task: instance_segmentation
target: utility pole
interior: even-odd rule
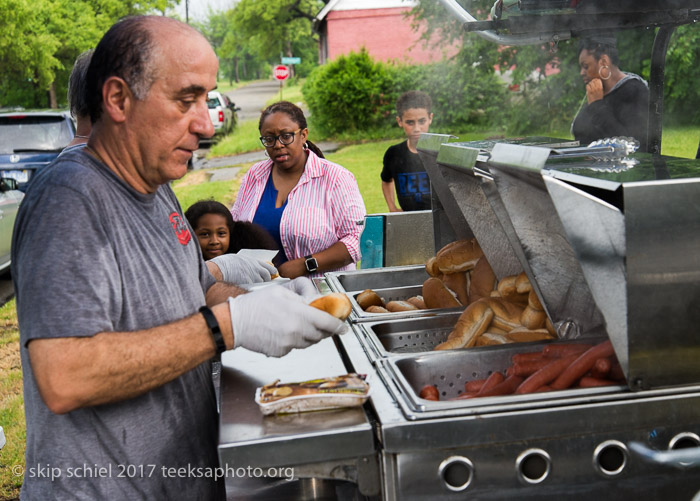
[[[188,12],[189,0],[185,0],[186,16],[186,24],[189,24],[189,17]]]

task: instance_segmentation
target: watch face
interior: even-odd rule
[[[306,259],[305,264],[305,265],[307,269],[310,273],[316,271],[318,267],[317,262],[315,258],[310,257]]]

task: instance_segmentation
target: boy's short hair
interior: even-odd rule
[[[403,93],[398,99],[396,105],[397,114],[400,118],[407,109],[423,108],[427,110],[429,115],[431,113],[432,101],[430,97],[427,93],[420,91],[413,90]]]

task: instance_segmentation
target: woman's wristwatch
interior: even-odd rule
[[[308,273],[313,273],[317,271],[318,269],[318,265],[317,260],[311,255],[309,255],[304,258],[305,262],[305,266]]]

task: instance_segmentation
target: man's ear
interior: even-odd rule
[[[121,78],[116,76],[112,76],[107,79],[103,85],[102,91],[103,93],[103,102],[104,110],[115,123],[122,123],[126,118],[126,112],[133,96],[129,87],[125,81]]]
[[[403,127],[402,122],[402,120],[400,116],[396,116],[397,123],[399,127]]]

